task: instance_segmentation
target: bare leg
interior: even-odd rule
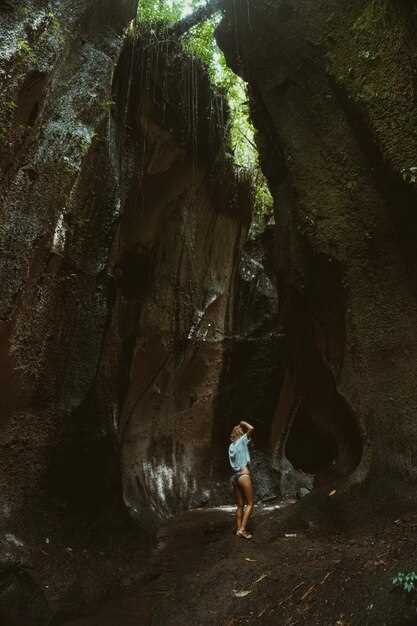
[[[237,531],[241,528],[243,517],[243,510],[244,502],[241,491],[238,486],[237,482],[233,480],[233,488],[236,506],[236,513]]]
[[[249,519],[252,513],[253,509],[253,488],[251,478],[249,475],[245,475],[240,477],[238,482],[239,484],[239,488],[243,494],[247,502],[247,505],[244,512],[240,529],[241,533],[246,533],[246,526]]]

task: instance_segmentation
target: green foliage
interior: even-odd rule
[[[216,19],[214,18],[199,24],[189,31],[183,38],[182,42],[186,50],[201,59],[201,60],[207,68],[211,78],[214,82],[218,83],[218,72],[217,65],[219,61],[219,52],[214,36],[214,32],[216,25]]]
[[[174,22],[181,18],[184,4],[183,0],[140,0],[138,7],[138,20],[145,22],[161,22],[159,21]]]
[[[384,25],[386,18],[388,9],[389,9],[389,0],[371,0],[369,3],[365,3],[363,12],[358,18],[353,26],[353,31],[369,31],[375,28],[380,21]]]
[[[99,106],[104,109],[104,110],[109,111],[112,109],[115,104],[115,102],[111,99],[106,99],[99,102]]]
[[[411,184],[415,184],[417,181],[417,166],[413,166],[409,168],[402,168],[401,173],[401,175],[404,181]]]
[[[62,43],[64,41],[63,32],[62,26],[58,18],[54,12],[50,10],[47,14],[47,16],[49,23],[51,31],[58,39],[58,41]]]
[[[29,7],[25,5],[20,5],[18,8],[18,13],[19,17],[23,18],[27,17],[30,13]]]
[[[254,190],[254,203],[251,228],[249,234],[251,237],[255,237],[263,232],[268,223],[273,223],[274,212],[273,214],[274,203],[266,180],[262,173],[262,172],[259,166],[258,168],[254,170],[253,186]]]
[[[266,180],[261,171],[255,136],[255,131],[250,118],[249,104],[246,83],[228,67],[223,53],[217,45],[214,34],[219,18],[215,16],[191,28],[182,38],[182,44],[189,53],[199,58],[206,67],[212,81],[227,99],[230,110],[230,145],[236,167],[251,178],[253,190],[254,208],[250,236],[257,236],[273,218],[273,201]],[[206,4],[206,0],[142,0],[139,4],[138,21],[150,23],[164,22],[171,23],[177,21],[192,11]]]
[[[402,591],[409,593],[415,590],[415,584],[417,581],[417,574],[414,570],[409,572],[399,572],[392,580],[393,585],[401,588]]]
[[[33,51],[29,43],[25,40],[18,40],[17,43],[17,57],[20,59],[33,58]]]

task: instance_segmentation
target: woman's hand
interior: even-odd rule
[[[247,422],[243,421],[241,421],[239,425],[240,425],[243,430],[247,432],[245,433],[249,436],[251,436],[252,432],[254,431],[254,427]]]

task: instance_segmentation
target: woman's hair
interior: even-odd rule
[[[239,424],[232,429],[230,436],[230,438],[232,442],[236,440],[244,434],[242,428]]]

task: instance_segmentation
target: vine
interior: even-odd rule
[[[229,68],[223,53],[218,46],[215,37],[215,30],[221,17],[215,14],[191,27],[181,38],[185,50],[199,58],[205,66],[212,81],[225,96],[229,104],[230,116],[229,143],[235,166],[239,172],[249,177],[252,183],[254,206],[251,226],[249,236],[254,237],[262,232],[267,224],[273,221],[273,200],[266,181],[261,170],[256,142],[255,130],[251,121],[247,88],[246,83]],[[142,0],[139,5],[138,16],[139,23],[158,23],[165,22],[170,25],[174,25],[191,13],[207,6],[205,0]]]

